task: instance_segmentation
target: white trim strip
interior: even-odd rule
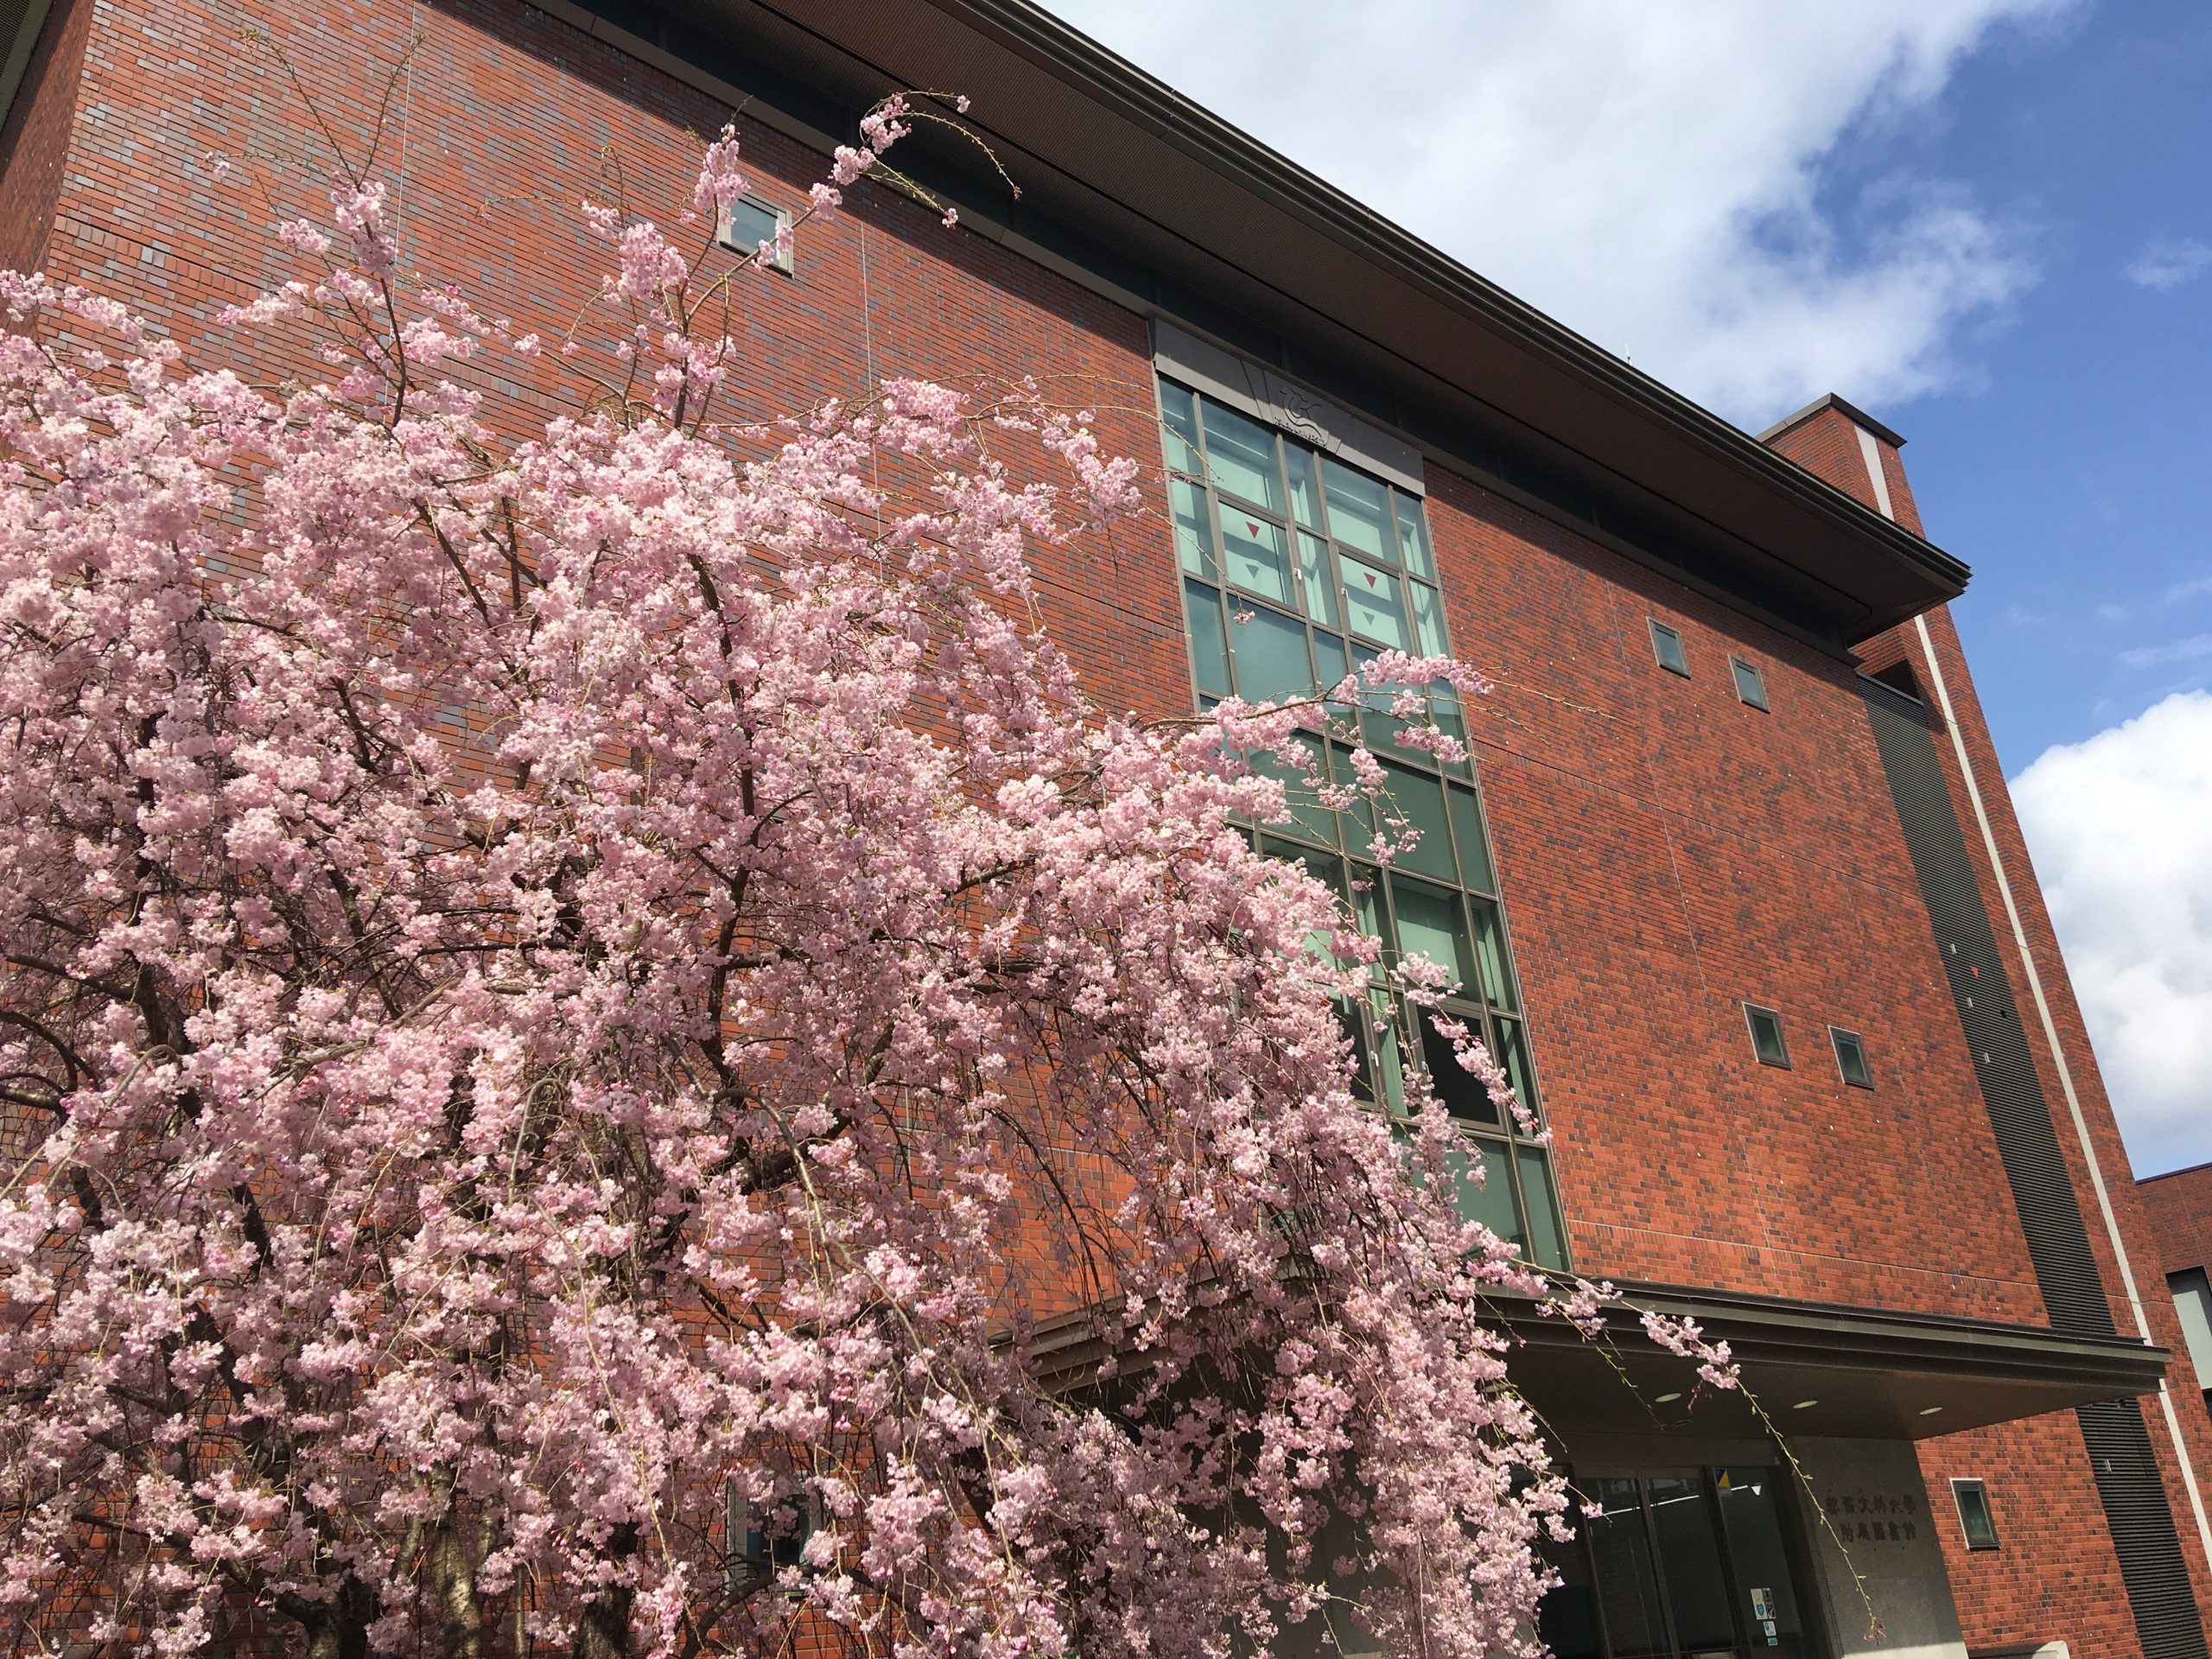
[[[1885,517],[1895,521],[1896,517],[1877,441],[1874,435],[1863,428],[1855,428],[1862,454],[1879,509]]]

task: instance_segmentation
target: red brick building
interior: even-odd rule
[[[632,201],[677,201],[702,134],[737,119],[763,216],[793,211],[861,110],[899,86],[963,91],[1020,200],[969,149],[924,135],[899,159],[962,210],[963,229],[873,186],[747,290],[751,407],[778,412],[907,372],[954,381],[1031,374],[1097,411],[1109,448],[1158,463],[1159,515],[1109,550],[1042,569],[1054,626],[1101,701],[1166,716],[1211,696],[1310,688],[1363,650],[1444,641],[1502,681],[1470,721],[1476,766],[1454,776],[1407,757],[1393,784],[1434,826],[1425,856],[1362,896],[1386,942],[1458,959],[1476,1018],[1555,1133],[1548,1151],[1469,1111],[1468,1135],[1495,1149],[1494,1218],[1536,1259],[1632,1285],[1730,1340],[1807,1480],[1738,1400],[1698,1398],[1680,1363],[1624,1343],[1640,1402],[1586,1349],[1532,1321],[1520,1371],[1605,1515],[1567,1557],[1546,1632],[1570,1659],[2024,1650],[2055,1641],[2093,1659],[2202,1659],[2212,1592],[2211,1438],[2145,1200],[2132,1176],[1948,612],[1969,573],[1925,538],[1892,431],[1834,397],[1754,439],[1515,300],[1019,0],[22,0],[0,10],[0,260],[116,293],[205,352],[213,311],[293,273],[263,200],[219,186],[202,158],[220,152],[267,179],[280,212],[312,208],[328,152],[284,71],[240,32],[265,29],[357,156],[378,123],[404,266],[463,283],[485,307],[556,333],[588,300],[601,260],[572,213],[619,167]],[[1356,876],[1362,847],[1318,810],[1270,832],[1285,855]],[[510,388],[524,416],[551,404],[528,385]],[[1885,1630],[1871,1643],[1858,1578]]]

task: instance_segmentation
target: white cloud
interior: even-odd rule
[[[2013,795],[2109,1090],[2139,1173],[2147,1173],[2212,1159],[2212,693],[2195,691],[2169,696],[2137,717],[2084,741],[2047,749],[2012,784]]]
[[[2212,247],[2194,238],[2158,238],[2148,243],[2123,270],[2127,281],[2164,293],[2187,283],[2212,270]]]
[[[2020,238],[1953,183],[1893,175],[1838,203],[1824,194],[1874,140],[1934,119],[1950,74],[2004,21],[2055,16],[2068,0],[1861,0],[1851,5],[1773,5],[1757,0],[1671,0],[1664,6],[1505,0],[1049,0],[1074,24],[1532,302],[1675,386],[1754,427],[1826,391],[1891,404],[1970,376],[1955,348],[1962,330],[2015,299],[2034,278]]]
[[[2171,605],[2202,596],[2212,595],[2212,574],[2183,581],[2168,588],[2161,596],[2161,604]]]
[[[2118,661],[2123,665],[2131,668],[2142,668],[2201,659],[2212,656],[2212,633],[2203,633],[2154,645],[2133,648],[2119,652]]]

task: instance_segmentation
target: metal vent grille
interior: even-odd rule
[[[2140,1641],[2147,1659],[2204,1659],[2208,1645],[2191,1588],[2178,1535],[2138,1401],[2125,1399],[2082,1406],[2077,1410]]]
[[[1976,885],[1964,837],[1937,760],[1928,709],[1872,682],[1861,682],[1873,729],[1945,969],[2052,1325],[2070,1334],[2108,1338],[2116,1334],[2111,1311],[2089,1250],[2082,1217],[2006,979],[1988,914]]]
[[[1870,720],[2013,1198],[2052,1325],[2074,1335],[2113,1337],[2116,1331],[2045,1096],[2040,1084],[1936,754],[1930,709],[1875,682],[1861,680]],[[2165,1491],[2139,1405],[2125,1398],[2077,1408],[2077,1414],[2145,1659],[2208,1659],[2207,1644]]]

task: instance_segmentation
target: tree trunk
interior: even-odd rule
[[[572,1647],[571,1659],[627,1659],[630,1617],[635,1592],[626,1585],[608,1586],[582,1609]],[[607,1552],[610,1558],[620,1562],[634,1552],[638,1528],[631,1522],[616,1529]]]
[[[460,1518],[449,1510],[432,1536],[427,1563],[432,1593],[443,1628],[445,1659],[483,1659],[482,1611],[474,1581],[474,1563],[466,1542]]]
[[[368,1659],[367,1628],[373,1613],[373,1603],[365,1586],[349,1577],[330,1601],[316,1605],[301,1616],[308,1637],[308,1659]]]

